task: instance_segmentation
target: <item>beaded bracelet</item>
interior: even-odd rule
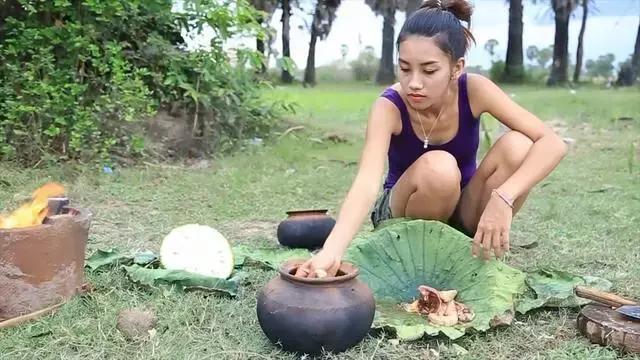
[[[494,189],[491,191],[500,197],[500,198],[508,204],[508,206],[512,208],[513,210],[513,201],[511,200],[506,196],[501,193],[496,189]]]

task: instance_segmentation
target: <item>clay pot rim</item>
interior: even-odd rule
[[[300,209],[298,210],[292,210],[286,211],[286,214],[290,216],[301,215],[310,214],[319,215],[323,215],[327,213],[329,209]]]
[[[292,275],[291,272],[296,269],[306,261],[306,259],[292,259],[284,262],[279,268],[279,272],[282,277],[288,280],[299,283],[318,285],[327,284],[332,284],[344,282],[353,279],[359,275],[359,270],[353,263],[342,261],[339,271],[345,272],[345,275],[336,276],[321,278],[303,278]]]
[[[0,229],[0,234],[15,233],[22,232],[26,232],[44,228],[50,228],[56,224],[50,223],[44,223],[42,224],[29,226],[27,227],[14,228]],[[74,212],[73,219],[75,222],[79,222],[83,221],[92,217],[92,212],[85,208],[65,207]],[[57,217],[65,216],[63,215],[54,215],[50,217],[54,219]]]

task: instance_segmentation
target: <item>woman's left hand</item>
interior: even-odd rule
[[[473,243],[472,253],[474,257],[479,255],[483,248],[484,259],[489,261],[491,254],[492,247],[497,258],[501,257],[504,253],[509,251],[509,234],[513,215],[512,208],[502,199],[494,193],[492,193],[479,221]]]

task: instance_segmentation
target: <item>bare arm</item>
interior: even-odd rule
[[[334,276],[341,264],[342,258],[351,241],[360,228],[378,193],[385,164],[385,159],[389,146],[390,139],[395,127],[401,126],[399,120],[399,111],[391,102],[383,98],[378,98],[370,113],[368,121],[364,147],[361,154],[358,171],[341,207],[335,226],[325,242],[322,250],[304,263],[300,265],[296,271],[295,276],[306,277],[315,277]]]
[[[472,103],[480,113],[487,112],[509,128],[520,132],[530,138],[534,144],[518,170],[500,186],[498,190],[514,199],[527,192],[548,175],[559,163],[567,152],[567,147],[560,137],[549,128],[537,117],[516,103],[490,80],[480,75],[470,74],[468,83],[469,91],[473,96]]]
[[[341,207],[335,226],[326,241],[323,249],[342,256],[352,239],[358,231],[375,200],[379,190],[384,169],[386,156],[389,146],[390,137],[399,122],[394,120],[400,116],[396,107],[389,100],[382,98],[378,98],[369,114],[364,146],[361,154],[358,171]]]

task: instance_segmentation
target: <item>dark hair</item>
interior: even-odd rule
[[[449,55],[454,61],[465,55],[470,45],[471,41],[476,42],[469,29],[471,16],[473,11],[470,3],[466,0],[426,0],[405,22],[398,36],[397,43],[398,48],[401,42],[411,35],[416,35],[428,37],[433,37],[436,43],[441,50]],[[461,21],[467,22],[467,27],[462,26]]]

